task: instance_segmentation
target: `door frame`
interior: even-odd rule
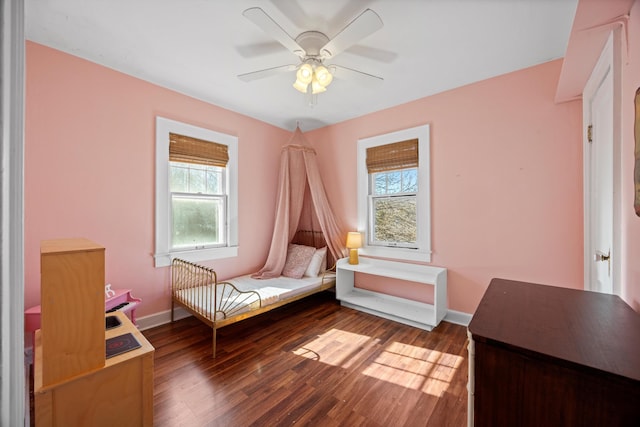
[[[613,294],[619,295],[621,288],[620,280],[621,274],[622,255],[621,246],[621,125],[621,78],[619,65],[621,58],[620,30],[616,29],[610,32],[599,58],[584,88],[582,96],[583,104],[583,170],[584,252],[584,290],[592,290],[591,265],[595,251],[591,244],[592,233],[590,228],[591,218],[590,206],[591,200],[590,175],[591,177],[590,145],[588,138],[588,127],[591,122],[591,109],[588,101],[593,97],[607,73],[611,73],[613,84],[612,160],[613,186],[612,238],[611,259],[611,277]]]
[[[0,48],[0,119],[2,131],[0,146],[2,165],[0,172],[0,195],[2,210],[0,217],[0,233],[2,237],[0,247],[0,327],[2,338],[0,345],[0,425],[21,426],[27,424],[29,412],[26,374],[24,360],[24,216],[23,184],[24,180],[24,86],[25,75],[24,2],[18,1],[0,0],[1,43]]]

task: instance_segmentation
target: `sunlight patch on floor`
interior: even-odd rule
[[[373,362],[367,363],[364,369],[363,374],[385,381],[440,397],[448,388],[457,370],[464,361],[464,357],[398,342],[394,342],[383,349]],[[359,361],[377,344],[378,340],[365,335],[352,333],[337,329],[331,329],[293,351],[295,355],[339,367],[347,368]]]
[[[353,363],[358,360],[360,355],[365,353],[373,346],[375,346],[378,340],[365,335],[357,334],[337,329],[331,329],[292,352],[299,356],[319,361],[333,366],[337,366],[347,368]]]
[[[464,361],[463,357],[402,343],[394,342],[383,350],[373,363],[369,364],[363,373],[372,377],[424,392],[437,397],[442,396],[449,386],[458,368]]]

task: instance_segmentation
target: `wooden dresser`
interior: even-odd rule
[[[470,425],[480,426],[640,426],[640,316],[618,296],[493,278],[469,326],[469,381]]]

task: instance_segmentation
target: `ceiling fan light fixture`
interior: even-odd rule
[[[328,69],[324,66],[323,65],[319,65],[315,70],[315,76],[319,84],[326,88],[332,81],[333,76],[332,75]]]
[[[297,90],[303,93],[307,93],[308,83],[305,83],[299,80],[299,79],[295,79],[297,80],[293,83],[293,87]]]
[[[319,82],[319,81],[314,74],[314,77],[311,84],[312,88],[312,94],[317,94],[326,91],[326,87]]]
[[[300,33],[297,37],[293,38],[270,16],[261,7],[252,7],[241,13],[247,18],[299,58],[301,62],[299,66],[293,65],[274,67],[243,74],[237,76],[244,81],[248,81],[272,75],[280,71],[291,71],[296,70],[296,79],[293,85],[295,89],[303,93],[311,106],[316,104],[317,94],[324,92],[331,83],[334,74],[340,76],[349,73],[353,75],[381,81],[382,78],[355,70],[342,67],[345,71],[336,74],[337,69],[335,65],[324,66],[324,61],[333,58],[337,55],[383,27],[383,23],[377,13],[370,9],[364,11],[339,31],[335,37],[331,39],[323,32],[311,30]]]
[[[309,63],[306,63],[301,65],[296,74],[297,78],[297,81],[299,81],[304,84],[308,84],[312,82],[313,76],[314,71],[312,67]]]

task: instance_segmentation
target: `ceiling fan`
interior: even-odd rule
[[[329,60],[371,34],[383,27],[383,23],[379,16],[371,9],[366,9],[348,24],[332,39],[318,31],[306,31],[293,38],[274,20],[262,9],[257,6],[244,11],[243,15],[298,57],[300,62],[296,64],[288,64],[237,75],[240,80],[247,82],[275,75],[284,72],[296,71],[296,80],[293,85],[300,92],[314,95],[325,91],[335,75],[345,78],[357,78],[372,81],[383,81],[382,77],[334,64],[324,64],[324,60]]]

